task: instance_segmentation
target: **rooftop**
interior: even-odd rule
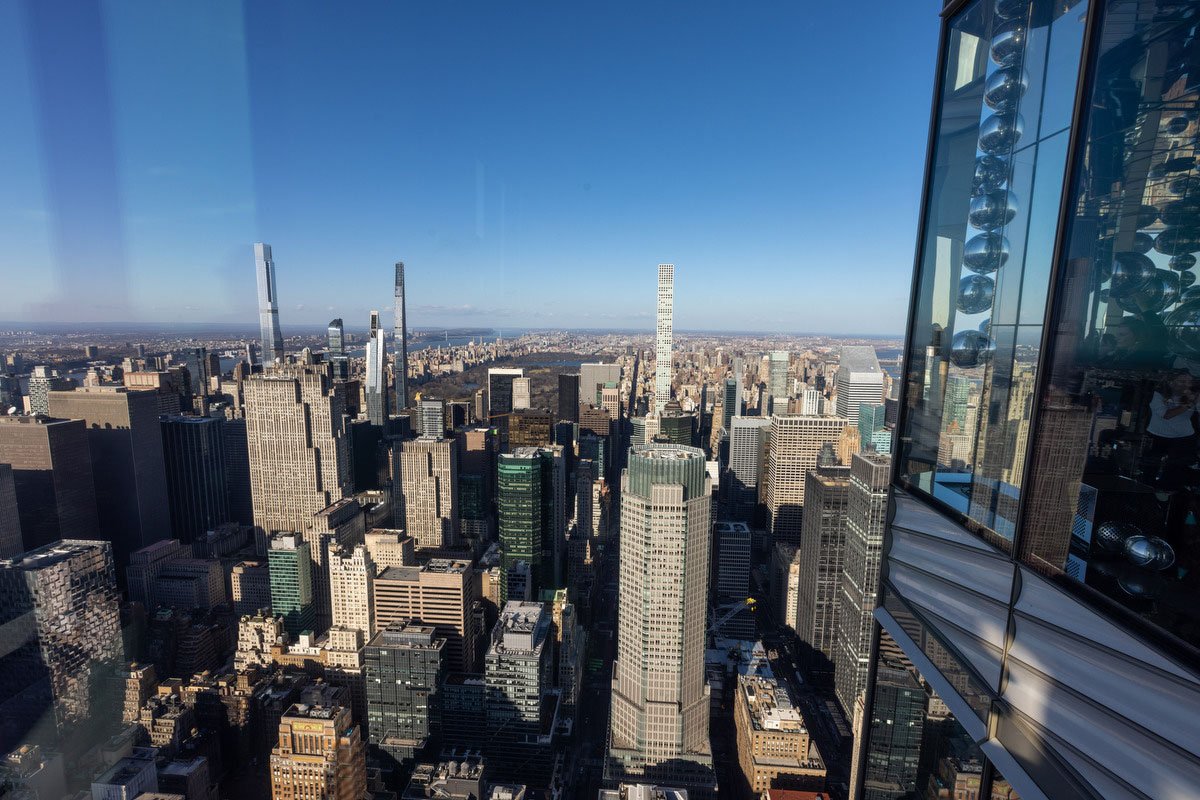
[[[284,717],[315,719],[318,720],[333,720],[341,710],[341,707],[331,706],[312,706],[301,703],[296,703],[289,707]]]
[[[35,570],[49,567],[76,556],[88,553],[103,547],[111,547],[111,543],[100,541],[63,539],[6,559],[0,559],[0,567],[23,570]]]

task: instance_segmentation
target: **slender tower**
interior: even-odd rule
[[[271,246],[262,242],[254,244],[260,319],[260,330],[263,358],[265,363],[281,362],[284,355],[283,340],[280,329],[275,272]]]
[[[670,398],[672,381],[673,311],[673,294],[674,264],[658,264],[658,271],[655,385],[655,412],[661,414]]]
[[[409,401],[407,387],[407,340],[405,294],[405,267],[403,262],[396,262],[395,266],[394,341],[395,352],[394,369],[396,406],[398,410],[408,407]]]
[[[386,374],[384,333],[380,325],[379,311],[372,311],[370,319],[370,333],[366,351],[366,397],[368,417],[372,425],[381,426],[385,424],[389,415]]]
[[[328,359],[332,366],[334,379],[343,381],[349,379],[348,360],[345,349],[344,325],[342,318],[336,318],[328,324]]]

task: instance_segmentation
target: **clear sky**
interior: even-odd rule
[[[0,321],[256,321],[252,241],[274,246],[283,329],[344,317],[348,327],[365,327],[370,308],[390,311],[392,263],[406,261],[410,326],[652,327],[657,263],[675,262],[677,329],[894,333],[904,329],[938,33],[938,0],[749,3],[415,2],[177,2],[0,0]]]

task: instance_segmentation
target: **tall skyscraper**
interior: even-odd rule
[[[488,421],[492,424],[498,424],[502,417],[510,413],[513,409],[513,383],[516,378],[523,376],[523,368],[489,368],[487,372],[488,382]]]
[[[327,337],[328,359],[332,367],[333,376],[334,380],[344,381],[349,379],[349,362],[345,346],[345,338],[343,320],[337,317],[329,323],[327,330]]]
[[[577,422],[580,399],[581,378],[579,374],[561,373],[558,378],[558,420],[565,421]]]
[[[427,397],[422,397],[418,404],[417,431],[420,435],[428,437],[440,437],[444,435],[446,430],[445,415],[446,405],[445,401],[439,398]]]
[[[224,440],[222,429],[223,420],[211,417],[181,417],[162,418],[161,423],[172,536],[187,544],[202,538],[206,532],[232,520],[228,494]]]
[[[284,345],[280,327],[275,268],[270,244],[255,243],[254,248],[258,293],[258,301],[260,320],[260,337],[262,344],[263,359],[265,363],[282,362],[284,355]]]
[[[304,798],[327,800],[357,800],[367,795],[366,756],[360,726],[353,723],[349,707],[296,704],[290,706],[282,715],[278,728],[278,735],[270,757],[270,773],[272,800],[297,800]]]
[[[396,440],[394,447],[398,452],[399,502],[403,510],[405,530],[415,541],[417,547],[434,549],[454,547],[460,543],[458,513],[458,450],[457,441],[439,436],[422,436],[416,439]]]
[[[711,490],[702,450],[674,445],[652,444],[633,447],[622,480],[619,586],[620,590],[617,653],[612,690],[608,778],[613,781],[648,780],[688,789],[698,797],[711,797],[715,786],[708,724],[710,699],[704,680],[705,627],[708,593]]]
[[[855,346],[847,345],[842,348],[836,379],[837,403],[836,407],[838,416],[845,418],[852,426],[857,425],[860,405],[864,403],[881,403],[883,395],[883,373],[879,365],[873,346]]]
[[[171,525],[163,447],[157,400],[153,392],[129,391],[123,387],[96,387],[67,392],[50,392],[49,401],[52,415],[66,419],[81,419],[87,427],[90,453],[92,461],[101,538],[113,542],[113,557],[120,574],[134,550],[168,537]]]
[[[316,620],[313,592],[312,558],[310,545],[299,533],[279,533],[272,537],[268,554],[272,611],[283,618],[285,628],[292,637],[314,630]]]
[[[99,537],[99,524],[87,429],[81,420],[55,419],[37,416],[0,416],[0,461],[11,465],[22,542],[16,552],[35,549],[64,538],[94,539]]]
[[[840,417],[812,417],[776,414],[772,416],[763,497],[766,506],[770,530],[776,540],[799,544],[805,499],[806,477],[809,470],[816,466],[818,457],[824,445],[831,444],[836,448],[847,421]]]
[[[438,636],[433,626],[397,620],[373,636],[365,647],[363,655],[366,680],[367,725],[370,747],[387,771],[398,769],[426,749],[432,735],[438,690],[445,672],[444,653],[447,640]]]
[[[518,377],[513,380],[513,399],[512,406],[514,411],[521,410],[526,410],[530,408],[531,400],[531,392],[530,379],[527,377]]]
[[[656,339],[655,394],[655,412],[661,413],[670,399],[673,373],[672,359],[673,341],[673,306],[674,264],[659,264],[658,272]]]
[[[807,473],[806,496],[799,550],[800,569],[795,631],[802,643],[801,653],[811,677],[818,683],[827,684],[832,676],[837,632],[837,613],[839,609],[849,484],[849,466],[818,466]]]
[[[770,353],[768,363],[768,375],[767,386],[768,400],[767,405],[769,413],[787,413],[790,393],[788,383],[789,355],[787,351],[776,350]]]
[[[595,362],[597,363],[581,363],[580,368],[580,404],[602,406],[602,389],[610,383],[619,386],[622,379],[622,369],[620,364]]]
[[[101,541],[63,540],[0,561],[0,628],[8,632],[0,661],[0,750],[7,753],[22,743],[52,744],[59,750],[77,733],[90,744],[103,740],[103,728],[94,728],[120,709],[104,707],[103,702],[110,694],[109,682],[124,660],[117,587],[110,543]]]
[[[446,661],[448,670],[458,672],[472,672],[477,664],[476,633],[472,607],[477,598],[479,582],[470,560],[433,558],[422,566],[389,567],[378,574],[374,580],[375,630],[380,631],[397,620],[412,620],[436,627],[438,637],[446,638]]]
[[[313,515],[350,493],[352,486],[352,469],[349,439],[343,426],[345,407],[344,393],[329,378],[325,370],[317,366],[291,365],[266,375],[253,375],[244,382],[245,407],[251,490],[256,534],[262,543],[270,533],[277,531],[302,531],[311,526]]]
[[[561,446],[540,448],[522,447],[499,457],[497,495],[502,579],[501,600],[539,597],[541,590],[557,588],[561,578],[561,558],[565,545],[566,476]],[[515,588],[514,581],[526,581],[524,588]]]
[[[376,566],[365,544],[356,544],[350,549],[339,547],[330,553],[328,567],[331,602],[331,624],[335,627],[357,630],[362,634],[364,642],[373,634],[374,602],[373,582],[376,572]]]
[[[380,325],[379,311],[372,311],[370,317],[370,329],[366,352],[366,375],[365,390],[368,418],[373,425],[382,426],[386,423],[390,412],[389,397],[389,388],[386,370],[386,347],[383,330]]]
[[[0,558],[7,558],[20,554],[24,549],[18,507],[15,481],[11,465],[0,462]]]
[[[403,262],[395,262],[394,312],[394,374],[396,409],[409,408],[408,382],[408,358],[406,317],[405,266]]]
[[[740,395],[738,388],[738,382],[741,378],[726,378],[723,384],[722,405],[722,426],[726,431],[730,430],[732,417],[741,415],[741,410],[738,406]]]

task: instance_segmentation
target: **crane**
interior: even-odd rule
[[[707,631],[709,635],[715,635],[720,628],[746,607],[752,612],[756,611],[757,600],[751,596],[742,601],[737,601],[720,605],[713,608],[713,620]]]

